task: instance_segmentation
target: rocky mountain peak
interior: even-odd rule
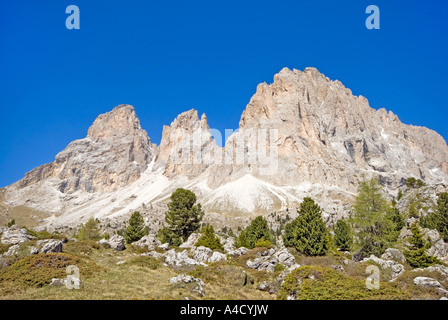
[[[143,134],[139,120],[137,117],[133,106],[124,104],[116,107],[111,111],[100,115],[97,118],[89,129],[87,137],[94,141],[100,141],[106,139],[134,135],[139,134]]]
[[[54,188],[63,193],[69,193],[81,190],[89,192],[102,191],[113,191],[138,179],[145,170],[155,155],[156,147],[150,140],[145,130],[141,129],[139,120],[136,115],[133,107],[129,105],[119,105],[109,112],[98,116],[89,130],[86,138],[71,142],[66,149],[57,154],[54,162],[40,166],[27,173],[23,179],[15,184],[20,188],[25,188],[53,177]]]

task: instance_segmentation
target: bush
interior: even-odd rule
[[[365,279],[359,280],[352,278],[337,271],[331,268],[316,266],[304,266],[294,270],[286,277],[279,293],[278,299],[285,300],[289,295],[296,296],[298,300],[373,300],[377,299],[386,300],[391,300],[408,299],[412,298],[409,294],[401,290],[395,288],[388,283],[383,282],[378,290],[369,290],[366,286]]]
[[[345,220],[338,220],[335,226],[334,232],[335,234],[334,241],[336,246],[342,250],[345,251],[350,251],[351,248],[353,243],[353,237],[351,229],[349,223]]]
[[[130,217],[128,227],[125,229],[124,236],[125,239],[127,244],[130,244],[141,239],[143,237],[149,233],[149,229],[144,227],[144,222],[143,218],[139,212],[135,211]]]
[[[78,241],[75,241],[77,242],[71,241],[67,242],[64,246],[64,252],[70,253],[76,255],[90,255],[94,250],[98,250],[102,247],[101,246],[98,242],[91,240],[82,240]]]
[[[270,232],[267,221],[261,216],[257,216],[251,223],[248,227],[242,230],[236,242],[238,247],[245,247],[249,249],[253,249],[258,240],[263,239],[270,242],[271,240]]]
[[[255,247],[267,247],[265,248],[271,247],[271,242],[267,240],[266,240],[263,238],[259,239],[255,244]]]
[[[0,255],[1,255],[6,252],[8,251],[11,246],[10,244],[4,244],[0,242]]]
[[[80,229],[76,237],[79,240],[100,240],[101,238],[99,227],[99,221],[92,218],[90,218],[84,225],[82,224]]]
[[[48,254],[39,254],[30,256],[16,262],[4,271],[0,273],[0,282],[12,282],[16,285],[21,286],[40,287],[50,284],[53,278],[67,278],[66,268],[71,265],[79,266],[80,272],[81,282],[83,277],[87,277],[102,270],[93,262],[67,253],[50,253]]]
[[[224,248],[220,241],[220,240],[215,234],[213,226],[212,226],[208,224],[207,225],[203,227],[201,236],[196,243],[195,246],[202,246],[210,248],[212,250],[224,250]]]
[[[425,186],[425,184],[421,179],[417,179],[413,177],[409,177],[405,182],[406,186],[409,188],[418,188],[424,186]]]
[[[9,228],[16,224],[15,219],[12,219],[12,220],[8,222],[7,227]]]

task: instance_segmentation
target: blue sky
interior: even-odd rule
[[[273,75],[285,67],[300,69],[310,66],[315,67],[331,79],[338,79],[355,94],[367,97],[372,107],[392,110],[404,123],[425,126],[437,131],[447,140],[448,134],[446,123],[448,76],[448,24],[446,20],[448,5],[447,1],[382,1],[378,0],[328,1],[311,0],[277,1],[162,1],[140,0],[119,1],[109,0],[15,0],[0,2],[0,186],[5,186],[22,178],[24,173],[39,165],[49,162],[73,140],[83,138],[97,115],[109,111],[116,105],[126,103],[134,105],[141,123],[153,142],[159,144],[163,125],[168,124],[181,112],[193,108],[206,113],[211,127],[219,129],[236,129],[242,112],[260,82],[272,83]],[[366,7],[371,4],[378,5],[381,13],[381,30],[369,30],[365,27]],[[72,3],[80,8],[80,30],[67,30],[65,8]]]

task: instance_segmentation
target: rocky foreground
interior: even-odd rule
[[[274,246],[249,250],[245,248],[236,248],[232,237],[220,237],[225,250],[216,250],[194,245],[200,236],[194,233],[179,247],[170,248],[169,244],[161,244],[153,235],[146,236],[131,245],[126,245],[123,238],[117,235],[98,241],[80,241],[55,235],[47,235],[57,239],[40,239],[45,235],[41,233],[30,234],[28,230],[15,225],[8,228],[1,228],[0,283],[0,299],[288,299],[448,299],[448,266],[436,265],[422,269],[412,269],[407,263],[402,252],[395,248],[388,249],[381,257],[371,256],[358,261],[353,253],[335,251],[324,257],[306,257],[297,253],[294,249]],[[365,284],[370,274],[366,268],[372,264],[380,269],[380,285],[378,289],[368,289]],[[73,265],[80,273],[73,272]]]

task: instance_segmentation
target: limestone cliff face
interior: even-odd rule
[[[61,193],[68,193],[80,190],[88,192],[103,191],[114,191],[138,179],[142,172],[146,170],[153,157],[157,147],[152,144],[145,130],[141,129],[139,121],[132,106],[126,105],[119,105],[110,112],[100,115],[90,128],[86,138],[74,141],[64,150],[57,155],[54,162],[43,165],[26,174],[24,178],[16,183],[17,188],[23,188],[47,179],[55,178],[61,180],[57,187]]]
[[[431,129],[404,124],[391,112],[371,108],[366,98],[355,96],[338,81],[332,81],[315,69],[291,70],[285,68],[275,75],[272,84],[261,83],[241,116],[239,131],[228,139],[224,148],[218,147],[214,140],[205,113],[200,119],[196,110],[189,110],[176,117],[170,126],[164,126],[160,146],[152,144],[130,105],[121,105],[97,118],[89,130],[86,138],[74,141],[63,151],[58,154],[54,162],[43,165],[26,174],[23,179],[5,189],[4,196],[5,204],[11,206],[26,205],[41,211],[62,213],[62,217],[54,217],[47,223],[76,225],[94,214],[99,217],[124,215],[141,206],[161,205],[177,187],[184,187],[194,190],[207,212],[219,220],[226,216],[233,217],[239,213],[259,214],[297,206],[305,196],[311,196],[322,206],[329,222],[347,214],[361,176],[379,176],[388,194],[394,194],[405,179],[412,176],[424,180],[427,184],[448,183],[448,148],[443,138]]]
[[[362,174],[379,176],[384,185],[394,188],[402,184],[404,178],[411,176],[420,178],[430,183],[447,181],[448,167],[448,149],[445,141],[439,134],[426,128],[402,124],[396,115],[383,109],[377,110],[371,108],[366,98],[354,95],[338,81],[332,81],[313,68],[308,68],[303,71],[284,69],[275,75],[273,83],[269,85],[265,83],[260,84],[243,113],[240,122],[239,132],[227,142],[226,148],[233,148],[234,140],[243,136],[248,140],[254,135],[259,134],[254,129],[274,129],[278,131],[277,145],[278,151],[278,169],[270,174],[259,174],[256,164],[242,166],[237,170],[217,165],[216,172],[226,170],[236,177],[249,173],[277,185],[296,185],[302,182],[320,183],[337,186],[348,191],[355,191],[357,182]],[[209,184],[214,186],[230,181],[232,177],[221,177],[218,172],[211,175]]]
[[[193,178],[198,176],[206,170],[213,162],[213,157],[219,153],[220,149],[214,140],[205,114],[199,119],[197,110],[192,109],[181,114],[172,122],[170,126],[164,126],[161,141],[156,159],[155,170],[159,167],[164,167],[164,174],[172,179],[177,175],[183,175],[189,178]]]

